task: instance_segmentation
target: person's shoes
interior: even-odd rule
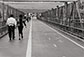
[[[20,37],[19,40],[21,40]]]
[[[15,40],[15,37],[13,37],[13,40]]]
[[[9,40],[11,41],[11,37]]]
[[[23,35],[22,38],[23,40]]]

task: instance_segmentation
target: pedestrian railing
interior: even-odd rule
[[[0,38],[1,38],[7,34],[8,33],[7,28],[7,26],[5,25],[3,26],[1,26],[0,29]]]
[[[58,28],[64,31],[76,36],[82,39],[84,39],[84,26],[83,28],[81,27],[79,22],[76,24],[75,22],[73,26],[72,25],[68,25],[60,23],[58,20],[58,23],[56,19],[51,19],[53,20],[49,19],[51,20],[45,19],[41,19],[39,20],[45,21],[49,23],[53,24]],[[81,24],[83,24],[82,22]],[[55,20],[56,20],[56,21],[55,22]],[[77,27],[77,25],[78,25],[78,26]]]

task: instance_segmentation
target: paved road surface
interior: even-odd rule
[[[21,40],[18,40],[18,32],[16,28],[16,40],[10,42],[8,39],[8,35],[7,35],[1,39],[0,40],[0,57],[84,57],[84,45],[83,41],[80,45],[80,43],[78,43],[82,41],[74,41],[76,40],[73,41],[69,35],[69,37],[64,35],[64,34],[57,31],[58,30],[54,30],[54,29],[49,27],[49,26],[42,22],[38,20],[34,19],[31,21],[29,21],[31,22],[26,25],[29,27],[25,28],[24,29],[24,36],[25,36],[23,40],[19,41]]]
[[[71,40],[70,39],[69,37],[64,36],[64,35],[59,33],[59,31],[58,33],[56,29],[56,31],[51,28],[42,22],[37,20],[33,20],[33,30],[32,35],[33,33],[32,40],[33,44],[32,45],[32,57],[84,57],[84,47],[79,44],[78,44],[75,42]],[[67,39],[69,38],[69,40]],[[82,44],[84,44],[83,42]]]
[[[29,22],[27,25],[27,28],[24,28],[24,32],[23,30],[24,34],[24,39],[20,41],[19,38],[18,34],[18,30],[16,29],[15,31],[16,35],[15,36],[15,40],[13,41],[9,41],[8,35],[7,35],[1,39],[0,40],[0,57],[26,57],[27,44],[28,40],[29,30]]]

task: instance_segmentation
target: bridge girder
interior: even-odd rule
[[[27,2],[25,3],[30,2],[76,2],[78,0],[72,0],[74,1],[70,0],[66,0],[62,1],[64,0],[60,1],[62,0],[50,1],[5,1],[3,0],[4,2],[9,3],[22,3]]]

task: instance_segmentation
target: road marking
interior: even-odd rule
[[[61,40],[58,41],[61,43],[63,43],[63,41]]]
[[[65,57],[67,56],[62,56]]]
[[[57,33],[67,39],[75,44],[83,49],[84,49],[84,46],[81,45],[74,41],[69,38],[58,31],[52,28],[46,24],[41,22],[39,22],[45,25]]]
[[[56,38],[56,40],[59,40],[59,38]]]
[[[32,20],[31,20],[29,33],[29,37],[27,45],[27,48],[26,57],[31,57],[32,49],[31,51],[32,47]]]
[[[51,38],[48,39],[51,40]]]
[[[55,47],[57,47],[57,45],[55,44],[52,45]]]

